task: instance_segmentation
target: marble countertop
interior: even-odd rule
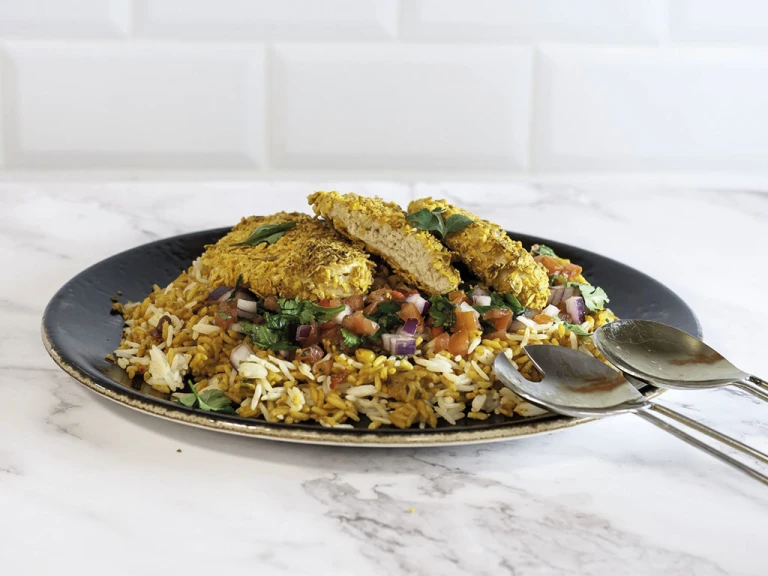
[[[681,295],[699,315],[707,340],[746,371],[768,376],[766,338],[759,336],[768,322],[764,304],[768,275],[762,253],[768,245],[768,194],[731,190],[545,186],[508,184],[272,183],[0,183],[0,259],[4,271],[0,289],[0,315],[6,328],[0,335],[0,574],[91,574],[130,575],[251,572],[262,575],[337,574],[606,575],[761,575],[767,571],[768,489],[629,414],[556,433],[503,443],[438,449],[368,450],[294,445],[236,437],[180,426],[125,409],[91,393],[54,366],[42,346],[39,327],[43,307],[59,286],[88,265],[137,244],[189,231],[233,224],[241,215],[305,207],[304,196],[315,188],[354,190],[403,202],[420,195],[443,195],[511,229],[580,245],[620,260],[659,279]],[[768,451],[768,406],[736,391],[668,392],[660,401]]]

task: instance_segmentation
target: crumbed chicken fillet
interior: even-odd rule
[[[275,296],[313,300],[328,298],[339,298],[367,292],[373,282],[374,264],[366,253],[336,233],[331,224],[305,214],[281,212],[270,216],[253,216],[243,219],[225,236],[214,245],[209,246],[200,259],[210,272],[210,278],[214,285],[234,285],[239,275],[243,276],[243,284],[260,297]],[[262,243],[256,246],[231,246],[245,240],[258,226],[281,223],[290,221],[298,223],[273,244]]]
[[[461,278],[451,263],[452,255],[431,233],[419,230],[406,221],[404,212],[397,204],[385,202],[379,198],[368,198],[353,194],[340,194],[336,192],[317,192],[309,196],[308,200],[316,213],[332,223],[341,234],[364,245],[369,252],[379,255],[407,282],[430,294],[440,294],[456,290]]]
[[[454,251],[482,281],[499,293],[513,293],[525,307],[539,310],[546,306],[549,295],[549,283],[546,269],[534,260],[533,256],[517,241],[510,239],[501,227],[443,201],[426,198],[413,201],[409,204],[408,211],[412,213],[424,208],[431,210],[441,208],[445,219],[457,213],[471,218],[474,222],[463,230],[447,234],[443,242]]]

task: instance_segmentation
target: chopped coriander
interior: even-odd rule
[[[414,224],[415,227],[422,230],[436,233],[439,237],[443,238],[446,234],[461,231],[475,221],[461,214],[455,214],[450,216],[444,220],[443,215],[443,210],[439,208],[431,211],[425,207],[406,216],[406,220]]]
[[[455,306],[445,295],[434,295],[429,298],[431,305],[429,310],[429,314],[433,321],[434,326],[441,327],[451,327],[455,322]]]
[[[502,297],[499,293],[491,293],[491,305],[487,306],[474,306],[474,308],[478,313],[483,314],[489,310],[495,308],[504,309],[508,309],[512,311],[514,316],[518,316],[524,313],[526,309],[520,303],[516,297],[512,294],[507,294]]]
[[[348,348],[356,348],[362,345],[365,340],[365,336],[357,335],[349,331],[342,327],[341,332],[344,344]]]
[[[269,224],[257,227],[246,240],[230,245],[233,246],[256,246],[262,243],[273,244],[279,240],[284,235],[286,231],[296,226],[296,222],[291,221],[277,224]]]
[[[518,316],[524,313],[526,309],[513,294],[507,294],[503,297],[507,303],[512,310],[514,315]]]
[[[532,247],[531,251],[534,256],[540,255],[541,256],[546,256],[557,257],[556,253],[549,247],[543,244],[539,244]]]
[[[270,316],[265,318],[265,324],[255,324],[245,321],[241,321],[240,325],[244,333],[249,337],[253,344],[263,349],[278,350],[287,350],[299,348],[290,342],[289,336],[286,332],[287,324],[283,322],[273,322],[271,326],[269,321],[275,318],[282,320],[276,316]]]
[[[587,336],[590,334],[580,325],[567,322],[563,322],[564,327],[578,336]]]

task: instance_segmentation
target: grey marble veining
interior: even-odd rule
[[[52,364],[40,343],[39,324],[44,305],[60,285],[85,267],[116,252],[165,236],[233,223],[244,214],[306,208],[304,198],[311,189],[330,188],[382,195],[402,203],[421,195],[446,196],[511,229],[577,244],[623,261],[654,276],[681,294],[697,311],[708,340],[743,369],[768,376],[764,340],[753,334],[768,323],[768,310],[762,305],[768,272],[759,259],[768,242],[768,195],[735,190],[653,189],[484,183],[159,183],[0,183],[0,260],[6,273],[0,283],[0,316],[11,329],[0,333],[0,574],[160,574],[254,572],[271,575],[305,574],[652,575],[765,575],[765,535],[768,531],[768,494],[759,485],[628,415],[548,435],[499,444],[438,449],[370,450],[301,446],[233,437],[180,426],[122,408],[83,389]],[[661,401],[768,451],[768,407],[735,390],[665,393]]]

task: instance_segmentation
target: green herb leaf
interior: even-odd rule
[[[196,391],[193,380],[189,380],[188,383],[192,393],[181,393],[173,395],[173,399],[177,402],[188,407],[196,407],[205,411],[211,411],[225,413],[235,413],[231,399],[226,396],[222,390],[216,389],[206,389],[200,394]]]
[[[516,297],[512,294],[507,294],[502,297],[500,294],[493,292],[491,295],[491,305],[487,306],[472,306],[478,313],[483,314],[488,311],[495,308],[504,309],[510,309],[515,317],[524,313],[526,309],[520,303]]]
[[[465,228],[474,221],[465,216],[457,214],[450,216],[447,222],[443,219],[443,210],[438,208],[431,211],[425,207],[415,212],[407,215],[406,220],[414,224],[415,227],[422,230],[436,233],[439,237],[443,238],[447,233],[459,231]]]
[[[603,310],[605,306],[610,300],[605,291],[599,287],[581,283],[569,282],[567,286],[574,286],[578,287],[584,300],[586,307],[591,311]]]
[[[291,221],[277,224],[269,224],[257,227],[246,240],[238,243],[232,244],[232,246],[256,246],[265,242],[269,244],[273,244],[283,236],[286,231],[296,226],[296,222]]]
[[[232,315],[224,311],[220,311],[218,312],[217,313],[217,317],[218,316],[224,320],[228,320],[232,319]]]
[[[454,325],[455,321],[455,306],[445,295],[435,295],[429,298],[431,305],[429,310],[429,314],[433,321],[434,326],[443,327],[449,327]]]
[[[531,251],[534,256],[540,255],[545,256],[558,257],[555,253],[551,248],[547,246],[542,244],[543,245],[537,245],[533,246]]]
[[[236,281],[235,285],[230,295],[227,299],[227,302],[232,302],[235,298],[237,294],[237,293],[241,286],[243,281],[243,278],[242,274],[239,274]]]
[[[345,309],[344,304],[336,307],[327,307],[318,305],[307,301],[305,304],[303,312],[306,314],[310,314],[315,321],[319,323],[324,323],[331,320]],[[310,322],[302,321],[302,323],[306,324]]]
[[[585,331],[580,324],[574,324],[567,322],[563,322],[565,328],[579,336],[589,336],[589,332]]]
[[[341,329],[341,333],[343,340],[345,346],[349,348],[356,348],[361,346],[365,340],[364,336],[357,335],[349,331],[342,327]]]
[[[472,224],[474,221],[466,216],[459,214],[452,215],[445,221],[446,233],[451,233],[460,231]]]
[[[295,349],[299,347],[288,341],[287,335],[282,332],[287,325],[281,317],[277,315],[269,315],[265,317],[265,324],[255,324],[245,321],[240,321],[240,325],[243,331],[250,339],[253,344],[260,348],[267,350],[272,350]],[[269,327],[271,323],[274,327]]]
[[[396,301],[384,301],[379,304],[375,312],[365,316],[369,319],[374,321],[380,325],[379,329],[371,338],[375,339],[380,338],[382,334],[387,332],[393,327],[402,324],[403,320],[397,316],[402,304]]]
[[[513,294],[507,294],[503,297],[513,312],[514,316],[518,316],[524,313],[526,309]]]

